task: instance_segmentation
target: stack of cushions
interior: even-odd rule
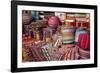
[[[73,43],[75,39],[75,29],[73,28],[67,28],[63,27],[61,28],[62,36],[63,44]]]
[[[65,19],[65,24],[63,24],[61,28],[62,36],[63,43],[66,44],[73,43],[75,39],[75,26],[76,26],[74,14],[67,14],[67,19]]]

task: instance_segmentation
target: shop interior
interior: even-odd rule
[[[63,12],[42,11],[26,10],[22,10],[22,61],[25,62],[31,62],[48,61],[56,61],[79,60],[83,60],[90,59],[90,24],[91,26],[90,19],[90,15],[89,13],[85,13]]]

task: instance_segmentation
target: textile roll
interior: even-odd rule
[[[84,50],[90,50],[90,34],[86,34],[84,33],[79,35],[78,44],[79,47]]]
[[[77,29],[75,33],[75,42],[78,42],[79,35],[84,33],[87,34],[88,34],[88,31],[85,29]]]

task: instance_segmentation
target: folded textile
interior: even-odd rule
[[[79,56],[78,49],[74,44],[74,47],[72,43],[71,45],[64,45],[61,49],[60,47],[60,52],[62,52],[64,54],[61,59],[64,60],[75,60],[79,59]]]
[[[44,56],[41,48],[36,46],[37,45],[33,45],[30,49],[31,49],[33,57],[34,57],[35,61],[45,61],[46,59]]]

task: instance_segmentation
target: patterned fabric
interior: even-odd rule
[[[79,59],[79,57],[78,48],[74,45],[64,45],[61,49],[60,47],[60,51],[64,54],[61,59],[64,60],[72,60]]]
[[[45,61],[46,59],[43,54],[42,50],[43,49],[39,47],[41,47],[43,43],[42,42],[36,45],[34,45],[30,48],[32,52],[33,58],[34,56],[35,61]]]

